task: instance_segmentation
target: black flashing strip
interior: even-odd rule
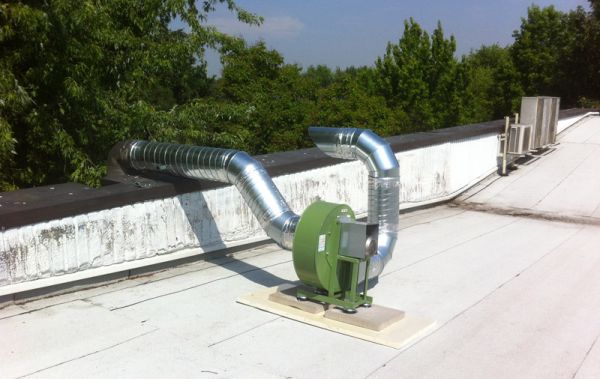
[[[94,189],[80,184],[70,183],[32,188],[0,193],[0,230],[18,227],[128,205],[138,202],[164,198],[197,191],[222,187],[226,184],[207,181],[200,181],[152,173],[125,173],[115,161],[113,156],[109,156],[109,167],[108,174],[103,181],[104,186]],[[426,132],[395,136],[387,138],[395,153],[487,134],[497,134],[503,131],[504,125],[503,119],[477,124],[453,127]],[[305,149],[255,156],[273,177],[290,174],[340,163],[343,161],[329,157],[316,148]],[[569,109],[560,112],[560,119],[577,116],[595,110],[591,109]]]

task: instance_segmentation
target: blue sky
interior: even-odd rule
[[[430,33],[440,19],[447,35],[453,34],[457,41],[457,55],[461,55],[481,46],[496,43],[506,45],[512,43],[512,32],[520,26],[521,18],[526,16],[527,7],[532,4],[532,0],[457,0],[453,1],[403,0],[260,0],[238,0],[237,4],[248,10],[264,17],[265,21],[261,27],[251,27],[240,23],[224,8],[210,14],[208,22],[225,32],[241,36],[251,42],[263,39],[269,47],[281,52],[288,63],[297,63],[303,66],[322,64],[335,67],[370,65],[385,52],[388,41],[396,42],[401,36],[404,20],[412,17]],[[534,3],[541,6],[554,5],[558,10],[567,11],[580,5],[588,8],[588,0],[538,0]],[[220,63],[216,53],[210,51],[207,55],[209,75],[219,75]]]

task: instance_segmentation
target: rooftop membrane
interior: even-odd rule
[[[449,204],[401,214],[399,241],[394,256],[370,293],[377,303],[436,320],[438,325],[429,335],[401,351],[310,326],[236,303],[238,297],[263,288],[296,281],[290,253],[271,243],[215,256],[148,275],[60,295],[7,306],[0,310],[0,372],[2,377],[180,377],[339,378],[370,377],[393,378],[453,377],[524,378],[600,378],[600,169],[600,117],[590,117],[561,133],[556,146],[537,159],[524,163],[506,177],[494,175]]]

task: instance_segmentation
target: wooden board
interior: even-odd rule
[[[376,331],[381,331],[401,321],[405,316],[405,312],[391,308],[373,304],[371,307],[367,308],[362,307],[358,308],[356,313],[352,314],[346,313],[342,310],[336,307],[332,307],[326,311],[323,316],[326,318],[368,329]]]
[[[240,297],[237,302],[257,308],[278,315],[314,326],[397,349],[405,349],[434,330],[436,322],[428,319],[409,314],[404,315],[402,319],[394,322],[380,331],[376,331],[324,317],[326,311],[311,313],[286,304],[270,300],[271,295],[279,291],[285,291],[290,289],[290,285],[285,285],[278,287],[272,287]]]

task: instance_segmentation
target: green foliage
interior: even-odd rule
[[[551,8],[530,7],[511,47],[483,46],[458,60],[455,56],[456,40],[445,36],[440,22],[430,35],[412,19],[406,21],[398,43],[390,43],[372,67],[351,67],[333,70],[323,65],[303,67],[286,63],[282,55],[261,42],[250,45],[206,25],[207,15],[220,5],[229,9],[242,22],[259,25],[262,19],[240,8],[233,0],[154,0],[133,2],[128,0],[38,1],[7,1],[0,5],[0,190],[68,181],[97,185],[106,170],[104,161],[110,148],[118,141],[137,138],[242,149],[253,154],[295,149],[312,145],[305,132],[309,125],[369,128],[384,136],[427,130],[496,119],[518,110],[521,95],[561,95],[563,105],[597,106],[600,83],[600,2],[591,0],[592,12],[579,8],[566,14]],[[208,78],[203,53],[209,47],[220,50],[223,69],[221,78]],[[185,30],[172,30],[174,19],[186,24]]]
[[[408,116],[413,130],[422,130],[452,126],[456,125],[461,118],[463,88],[459,77],[460,73],[459,64],[455,58],[456,43],[452,35],[449,39],[445,38],[440,22],[431,37],[412,18],[404,23],[404,32],[397,45],[388,44],[385,55],[376,61],[376,70],[378,74],[378,81],[379,93],[386,98],[389,106],[398,108]]]
[[[354,72],[350,73],[338,73],[335,82],[328,86],[320,89],[317,94],[317,103],[316,110],[309,120],[309,124],[331,126],[365,128],[371,129],[381,135],[394,135],[405,131],[403,126],[407,124],[406,115],[399,109],[388,108],[384,96],[369,94],[354,76]]]
[[[223,67],[222,78],[219,82],[217,96],[227,101],[243,104],[253,110],[251,118],[246,128],[250,136],[250,146],[247,150],[251,153],[271,152],[294,149],[303,145],[306,114],[310,112],[312,104],[308,97],[307,85],[303,80],[300,66],[285,64],[282,56],[274,50],[269,50],[263,42],[248,47],[243,41],[237,41],[233,44],[225,45],[222,51],[222,59]]]
[[[431,69],[431,43],[428,35],[412,18],[404,23],[404,32],[397,45],[389,43],[384,56],[376,61],[376,67],[379,81],[378,85],[381,95],[387,100],[389,107],[398,107],[407,113],[411,123],[418,129],[426,128],[434,124],[433,115],[430,100],[429,77]]]
[[[322,65],[316,66],[309,66],[304,74],[304,79],[311,82],[310,87],[313,88],[325,88],[332,84],[334,80],[334,74],[328,66]]]
[[[96,186],[105,171],[104,162],[110,146],[125,138],[151,138],[161,125],[178,123],[195,112],[189,109],[199,105],[199,114],[207,108],[194,100],[207,94],[212,82],[206,76],[203,52],[205,47],[231,43],[232,39],[203,24],[208,13],[222,2],[245,22],[259,23],[260,19],[241,9],[231,0],[210,0],[196,3],[184,0],[134,2],[123,0],[111,0],[102,2],[57,0],[50,2],[11,2],[0,4],[0,65],[2,72],[1,94],[0,153],[3,169],[0,173],[0,185],[6,189],[15,186],[28,186],[72,180]],[[181,131],[191,132],[188,119],[187,126],[170,133],[174,141],[191,141],[196,134],[204,135],[209,132],[196,131],[184,135]],[[170,29],[169,25],[177,17],[189,26],[189,32]],[[241,139],[243,133],[218,137],[230,140]],[[223,128],[222,133],[237,132],[239,128]],[[7,158],[7,150],[15,157]]]
[[[12,73],[4,67],[0,66],[0,94],[3,94],[0,98],[0,173],[7,173],[11,171],[12,175],[0,175],[0,189],[15,189],[16,187],[14,178],[22,173],[16,171],[16,154],[15,147],[18,141],[14,138],[14,134],[11,122],[31,102],[31,100],[24,89],[19,84]]]
[[[556,73],[560,68],[560,58],[569,52],[569,31],[567,27],[567,19],[566,15],[558,11],[552,6],[543,8],[533,5],[528,10],[527,19],[523,18],[521,28],[513,34],[515,41],[512,47],[513,58],[516,66],[521,75],[524,88],[527,93],[533,95],[558,95],[557,83],[554,79]]]
[[[598,49],[600,42],[600,19],[598,15],[598,1],[590,1],[593,10],[589,14],[580,7],[568,13],[557,11],[553,6],[542,8],[534,5],[529,8],[527,18],[523,18],[520,29],[514,32],[515,41],[511,48],[512,58],[519,74],[524,91],[529,95],[560,95],[562,106],[575,106],[581,96],[597,99],[600,92],[600,53]]]
[[[462,62],[467,80],[466,92],[464,98],[469,103],[465,105],[465,118],[472,122],[477,122],[501,118],[518,111],[520,104],[520,99],[523,94],[520,84],[518,74],[511,58],[509,49],[494,45],[482,47],[463,58]]]
[[[575,79],[575,84],[571,87],[570,97],[574,101],[576,97],[579,103],[579,97],[585,97],[591,99],[597,103],[600,102],[600,49],[597,48],[600,46],[600,2],[596,0],[591,0],[592,9],[592,13],[587,14],[579,7],[576,12],[569,13],[570,19],[571,29],[578,30],[577,37],[574,42],[573,54],[567,62],[571,63],[570,70],[566,70],[566,75],[563,79],[566,83]]]
[[[432,35],[431,54],[432,61],[430,67],[428,82],[431,96],[431,107],[434,113],[434,128],[440,128],[458,125],[461,119],[462,105],[464,98],[463,84],[459,79],[459,65],[454,56],[456,48],[456,42],[452,35],[449,40],[444,37],[441,23],[439,22]]]

